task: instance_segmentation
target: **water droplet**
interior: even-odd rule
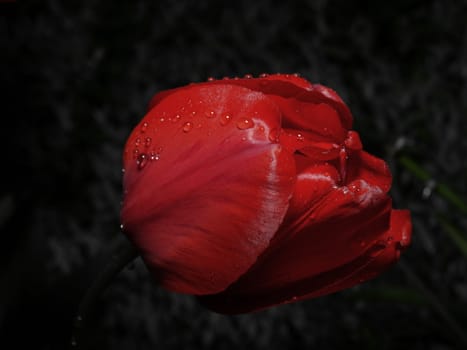
[[[147,137],[145,140],[145,146],[148,147],[150,146],[152,141],[151,137]]]
[[[269,76],[269,74],[265,73],[263,73],[258,76],[261,78],[265,78]]]
[[[193,128],[193,124],[190,122],[186,122],[183,126],[182,131],[183,129],[183,132],[187,133]]]
[[[122,168],[121,171],[123,173],[125,173],[125,168]]]
[[[146,131],[148,127],[148,123],[146,122],[145,121],[142,125],[141,130],[142,133],[146,132]]]
[[[165,118],[163,117],[162,116],[159,120],[161,123],[165,121]]]
[[[142,170],[147,164],[148,162],[148,158],[146,154],[142,153],[138,156],[137,161],[138,170]]]
[[[177,114],[171,118],[172,123],[174,123],[178,122],[181,118],[180,114]]]
[[[210,82],[215,81],[215,78],[213,77],[208,77],[207,81]]]
[[[221,116],[220,120],[220,124],[223,126],[227,125],[231,120],[231,116],[227,114],[228,115],[225,115]]]
[[[422,194],[422,198],[424,199],[428,199],[432,194],[437,185],[436,181],[435,181],[432,179],[431,179],[427,181],[425,186],[423,189]]]
[[[140,138],[136,138],[135,142],[135,146],[138,147],[141,143],[141,139]]]
[[[149,160],[150,159],[152,161],[156,160],[154,161],[156,161],[160,159],[160,154],[153,151],[150,154]]]
[[[216,113],[213,111],[207,111],[204,113],[207,118],[212,118],[216,117]]]
[[[247,118],[242,118],[237,124],[237,128],[241,130],[244,130],[252,128],[254,126],[254,122],[251,119]]]
[[[120,226],[120,230],[122,230],[123,232],[124,226],[122,223]]]
[[[254,77],[250,74],[247,74],[243,76],[245,77],[243,78],[247,79],[251,79]]]
[[[279,142],[280,132],[280,130],[278,129],[272,129],[269,133],[268,137],[270,141],[275,143]]]
[[[301,76],[300,73],[293,73],[292,75],[295,77],[300,77]]]
[[[139,150],[137,147],[135,150],[134,148],[133,154],[133,158],[136,159],[139,154]]]
[[[300,141],[304,141],[304,139],[305,139],[303,135],[299,133],[298,135],[297,133],[297,140]]]

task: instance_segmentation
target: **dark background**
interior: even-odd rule
[[[467,122],[467,1],[309,1],[237,0],[232,2],[214,1],[45,1],[0,4],[1,161],[2,185],[0,189],[0,349],[63,349],[69,340],[73,313],[95,270],[105,262],[102,252],[119,232],[119,210],[121,195],[121,154],[126,137],[144,114],[151,95],[160,90],[217,77],[279,72],[300,74],[309,80],[333,87],[350,106],[366,149],[388,161],[395,179],[392,193],[396,207],[412,209],[414,230],[412,246],[391,270],[371,282],[337,294],[242,316],[221,316],[202,308],[193,297],[166,292],[154,283],[140,260],[120,274],[100,299],[88,329],[91,348],[100,349],[428,349],[461,349],[467,346],[467,281],[466,206],[453,200],[442,183],[463,199],[467,192]]]

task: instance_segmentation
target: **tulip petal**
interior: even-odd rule
[[[400,252],[410,243],[411,225],[409,212],[404,210],[393,210],[391,214],[390,227],[371,245],[360,255],[352,260],[333,269],[321,272],[317,274],[311,274],[307,277],[297,280],[292,280],[282,285],[278,283],[275,287],[267,290],[259,290],[255,293],[243,293],[242,286],[233,286],[226,291],[215,295],[200,297],[200,301],[207,307],[219,313],[235,314],[256,311],[275,305],[294,302],[317,297],[336,292],[353,286],[375,277],[392,265],[399,258]],[[309,259],[301,262],[305,266],[311,263]]]
[[[270,139],[271,130],[280,127],[280,115],[276,105],[262,93],[233,85],[208,86],[199,84],[168,94],[155,104],[128,140],[124,157],[125,173],[124,179],[125,197],[121,215],[124,231],[139,249],[148,267],[163,286],[174,291],[199,295],[221,292],[247,271],[265,249],[282,222],[287,210],[295,179],[295,165],[292,154]],[[151,138],[150,146],[142,143]]]
[[[310,187],[320,188],[321,195],[319,200],[304,208],[301,215],[292,218],[288,217],[268,248],[258,260],[254,266],[234,284],[226,290],[225,294],[254,295],[275,295],[274,291],[321,274],[324,271],[331,271],[349,263],[366,251],[388,228],[391,205],[390,198],[383,193],[377,188],[369,188],[366,183],[356,183],[351,187],[346,187],[330,190],[332,183],[325,185],[324,179],[319,179],[317,184],[313,186],[315,181],[311,181]]]
[[[298,280],[330,270],[347,263],[363,253],[388,227],[391,205],[391,199],[377,187],[371,187],[363,181],[357,181],[348,187],[334,188],[332,183],[321,178],[315,179],[311,178],[308,183],[309,191],[318,189],[316,198],[309,201],[308,206],[303,207],[301,213],[297,209],[293,215],[288,216],[275,238],[271,242],[270,246],[258,260],[254,267],[237,282],[243,284],[241,288],[244,293],[250,288],[253,293],[260,289],[266,289]],[[291,209],[296,208],[292,199]],[[300,185],[301,190],[306,186]],[[298,179],[297,183],[304,182]]]
[[[292,125],[306,125],[306,130],[312,130],[321,129],[319,132],[335,136],[337,142],[344,136],[343,131],[351,128],[353,119],[350,110],[334,90],[318,84],[312,84],[302,78],[288,74],[274,74],[258,78],[248,78],[240,79],[236,78],[217,80],[196,84],[205,86],[226,85],[238,85],[254,91],[258,91],[267,95],[274,100],[283,110],[284,126],[288,127]],[[167,96],[190,87],[190,86],[164,91],[155,95],[150,102],[149,109],[151,109]]]
[[[392,177],[389,169],[385,161],[370,154],[362,150],[361,151],[349,152],[346,171],[346,182],[350,183],[358,179],[362,179],[372,186],[377,186],[384,192],[388,192],[391,186]]]

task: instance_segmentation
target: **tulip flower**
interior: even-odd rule
[[[207,81],[161,92],[153,97],[146,115],[129,136],[124,153],[124,196],[121,214],[123,231],[135,247],[156,280],[164,287],[172,291],[196,295],[205,306],[220,313],[241,313],[254,311],[280,304],[321,296],[354,286],[378,275],[398,259],[401,251],[410,243],[411,222],[408,210],[393,210],[390,195],[391,175],[385,161],[364,152],[358,133],[352,130],[352,116],[347,106],[333,90],[307,81],[295,75],[264,75],[257,78],[250,77]]]

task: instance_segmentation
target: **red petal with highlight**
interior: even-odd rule
[[[281,146],[269,141],[269,131],[279,126],[280,115],[275,105],[261,93],[237,86],[221,85],[210,87],[197,85],[168,96],[152,109],[130,137],[126,147],[124,185],[126,192],[121,216],[125,232],[141,251],[143,258],[160,283],[174,291],[197,294],[215,293],[224,290],[250,267],[267,246],[280,225],[287,210],[294,180],[295,167],[292,155],[284,151]],[[141,168],[141,154],[146,154],[146,164]],[[148,137],[152,140],[150,146],[142,145]],[[156,151],[157,159],[149,160]]]

